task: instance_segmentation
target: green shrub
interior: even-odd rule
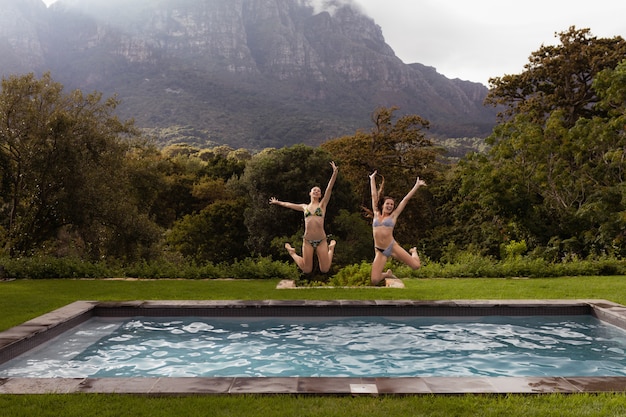
[[[343,268],[335,275],[330,280],[330,285],[339,287],[344,286],[367,286],[371,285],[371,264],[366,262],[361,262],[363,263],[350,265]]]
[[[518,241],[512,240],[510,242],[501,245],[501,258],[504,259],[509,260],[521,258],[528,250],[527,245],[525,240]]]
[[[40,256],[25,258],[12,258],[5,256],[0,258],[0,278],[36,279],[57,278],[95,278],[128,277],[148,279],[171,278],[196,279],[234,278],[249,279],[290,279],[298,282],[298,286],[370,286],[371,263],[365,261],[342,268],[328,279],[328,275],[317,276],[307,281],[300,281],[301,275],[294,262],[273,261],[271,257],[248,258],[232,263],[213,264],[209,262],[201,265],[181,260],[144,261],[123,266],[115,263],[91,262],[75,258],[59,258],[47,256]],[[563,262],[550,262],[542,258],[535,258],[527,256],[512,256],[500,261],[471,252],[455,252],[454,262],[436,263],[423,256],[421,269],[413,270],[403,264],[391,259],[384,268],[392,268],[398,278],[404,278],[523,277],[599,276],[606,275],[626,275],[626,260],[611,258],[589,259],[585,260],[573,259]]]
[[[536,258],[519,255],[515,249],[523,249],[523,244],[509,250],[510,256],[500,262],[471,252],[456,252],[454,258],[454,262],[440,263],[423,262],[423,266],[418,270],[413,271],[405,267],[401,267],[396,275],[404,277],[423,278],[482,277],[502,278],[509,277],[550,277],[573,276],[612,275],[626,275],[626,261],[613,258],[594,259],[582,260],[574,259],[563,262],[550,262],[542,258]]]
[[[202,265],[197,265],[193,264],[180,267],[180,273],[178,277],[188,279],[215,279],[222,278],[229,275],[222,266],[216,265],[211,262],[208,262]]]
[[[3,275],[7,278],[34,279],[57,278],[94,278],[111,277],[116,274],[115,268],[109,267],[102,263],[94,263],[71,257],[61,258],[46,256],[37,256],[35,257],[26,257],[14,258],[4,257],[0,258],[0,265],[4,268]]]
[[[271,279],[276,278],[297,280],[299,273],[297,268],[292,262],[286,263],[287,262],[274,261],[269,257],[260,257],[256,258],[246,258],[240,261],[237,261],[230,265],[224,265],[224,270],[227,271],[227,277],[246,279]]]
[[[542,259],[533,259],[523,258],[519,255],[515,256],[512,256],[503,261],[498,262],[494,264],[494,273],[499,277],[539,277],[544,276],[545,272],[549,270],[549,264]]]

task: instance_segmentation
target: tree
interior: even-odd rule
[[[624,209],[623,190],[623,169],[624,131],[623,106],[618,103],[623,97],[623,61],[626,57],[626,44],[622,38],[600,39],[590,36],[588,29],[578,31],[573,28],[560,34],[562,45],[541,48],[532,55],[524,73],[491,80],[493,87],[488,98],[489,102],[505,106],[502,120],[488,140],[492,147],[486,158],[471,157],[459,165],[459,193],[448,206],[463,240],[479,244],[482,249],[492,253],[498,253],[498,245],[508,241],[524,241],[537,250],[548,251],[553,260],[568,254],[583,256],[591,254],[620,253],[625,250],[615,243],[623,240],[623,220],[619,220]]]
[[[485,103],[505,106],[504,116],[512,116],[516,114],[526,114],[533,121],[541,123],[555,110],[562,110],[565,127],[571,127],[581,117],[589,118],[601,110],[595,105],[599,98],[592,84],[593,79],[601,71],[607,68],[614,68],[626,55],[626,42],[619,36],[612,38],[598,38],[591,35],[590,29],[576,29],[573,25],[569,30],[557,34],[562,44],[554,46],[542,46],[530,55],[529,62],[524,66],[525,71],[520,74],[497,77],[490,79],[490,90]]]
[[[319,186],[324,190],[332,173],[330,162],[333,158],[327,152],[304,145],[296,145],[288,148],[276,149],[267,149],[253,156],[246,166],[240,185],[246,193],[250,204],[245,213],[245,221],[249,234],[247,245],[251,252],[260,255],[274,255],[287,258],[287,254],[281,244],[279,248],[272,247],[272,242],[276,237],[284,244],[286,240],[294,243],[292,238],[301,239],[304,228],[302,213],[269,205],[269,198],[273,196],[282,200],[296,203],[309,201],[309,192],[312,187]],[[340,209],[347,209],[353,212],[358,208],[349,185],[343,178],[343,169],[340,164],[339,173],[325,217],[327,234],[332,234],[339,242],[336,254],[341,250],[340,246],[342,236],[336,235],[334,222]]]
[[[373,127],[370,133],[359,131],[352,136],[347,136],[325,142],[320,146],[340,162],[343,175],[352,183],[353,188],[358,194],[362,207],[369,207],[371,203],[368,175],[375,170],[385,178],[385,194],[401,199],[411,189],[418,175],[428,182],[437,177],[441,169],[438,158],[443,151],[434,146],[431,140],[425,137],[424,131],[430,123],[418,115],[406,115],[395,118],[396,107],[376,109],[371,116]],[[415,242],[417,237],[424,235],[432,221],[433,207],[426,193],[420,192],[409,203],[409,209],[404,212],[402,222],[397,226],[396,234],[401,241]]]
[[[167,240],[175,249],[188,258],[198,262],[226,262],[244,258],[250,255],[245,245],[247,230],[244,224],[244,216],[245,202],[241,199],[237,200],[219,200],[209,205],[196,214],[187,215],[176,222],[167,236]]]
[[[387,185],[403,190],[406,184],[414,184],[415,177],[404,179],[405,174],[412,175],[427,170],[428,165],[434,163],[438,154],[431,141],[425,137],[424,130],[429,127],[429,122],[416,115],[406,115],[395,118],[396,107],[388,108],[381,107],[375,110],[371,116],[373,127],[369,133],[358,131],[353,135],[327,141],[320,146],[340,160],[344,166],[345,176],[357,189],[366,188],[364,198],[369,198],[369,184],[367,180],[369,174],[375,170],[385,176],[393,177],[395,184]]]
[[[113,114],[118,102],[114,97],[103,101],[101,93],[83,94],[79,89],[64,95],[62,85],[53,81],[48,73],[38,79],[30,75],[14,76],[2,80],[2,91],[0,95],[0,183],[1,189],[0,221],[5,232],[2,241],[5,250],[14,255],[53,250],[59,243],[58,235],[69,236],[70,244],[81,246],[84,253],[99,257],[112,254],[128,257],[136,256],[158,239],[159,230],[139,207],[127,175],[126,156],[135,147],[142,145],[136,140],[139,136],[132,123],[119,121]]]
[[[237,184],[249,153],[224,146],[208,149],[199,149],[186,145],[172,145],[163,149],[164,177],[159,192],[159,205],[154,207],[153,213],[169,230],[166,235],[166,242],[186,257],[198,262],[225,262],[243,258],[250,254],[245,245],[248,236],[243,216],[247,203],[233,184]]]

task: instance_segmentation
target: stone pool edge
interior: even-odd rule
[[[362,395],[467,394],[525,394],[626,392],[626,377],[373,377],[369,378],[333,377],[138,377],[134,378],[0,378],[0,394],[42,394],[107,393],[157,395],[226,395],[257,394]],[[525,315],[529,308],[540,312],[580,311],[585,310],[602,320],[626,329],[626,307],[607,300],[453,300],[431,301],[401,300],[336,300],[328,301],[306,300],[174,300],[111,302],[77,301],[0,333],[0,363],[57,335],[94,315],[109,315],[116,311],[123,316],[131,314],[164,315],[198,313],[202,315],[222,315],[241,316],[271,313],[287,314],[303,307],[310,311],[334,314],[338,311],[347,311],[358,316],[373,308],[388,312],[400,308],[432,314],[460,311],[483,314],[497,314],[501,311],[519,311]]]

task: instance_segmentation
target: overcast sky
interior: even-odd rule
[[[490,77],[521,73],[531,53],[538,50],[542,45],[554,45],[560,43],[554,33],[566,31],[572,25],[578,29],[589,28],[593,36],[610,38],[619,35],[626,39],[626,2],[622,0],[526,0],[520,1],[494,0],[354,0],[382,29],[383,35],[398,57],[406,63],[416,62],[436,68],[438,72],[449,78],[457,78],[487,84]]]
[[[522,72],[530,54],[539,49],[541,45],[553,45],[559,43],[555,33],[566,31],[572,25],[579,29],[590,28],[593,35],[599,37],[626,36],[626,1],[620,0],[399,0],[340,0],[355,3],[380,26],[386,41],[405,63],[419,63],[437,68],[438,72],[451,79],[455,78],[488,84],[488,78]],[[307,0],[319,3],[327,0]],[[48,5],[55,0],[44,0]]]

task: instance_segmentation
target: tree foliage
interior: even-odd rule
[[[2,91],[0,95],[0,181],[1,191],[0,212],[4,233],[1,237],[4,249],[12,254],[25,254],[46,248],[47,242],[59,242],[62,234],[71,245],[82,247],[81,251],[96,256],[110,254],[132,256],[158,239],[158,230],[138,207],[137,196],[129,182],[125,161],[126,155],[136,144],[137,133],[131,123],[118,120],[113,114],[118,103],[115,98],[103,99],[100,93],[84,94],[78,90],[65,94],[61,85],[53,81],[48,73],[37,79],[30,74],[25,76],[13,76],[2,80]]]
[[[169,162],[170,171],[165,175],[167,186],[161,189],[162,197],[166,202],[160,209],[168,213],[169,220],[166,242],[173,248],[187,258],[199,263],[232,261],[245,258],[249,253],[245,245],[248,236],[248,232],[244,222],[244,214],[248,202],[233,184],[237,182],[249,157],[248,153],[235,151],[227,147],[219,147],[208,150],[201,150],[187,146],[174,146],[164,149],[164,156]]]
[[[523,250],[550,260],[592,255],[626,256],[626,44],[621,38],[597,39],[587,30],[570,30],[560,34],[561,45],[539,48],[522,74],[493,79],[489,102],[503,108],[502,118],[488,139],[485,152],[471,153],[454,163],[443,159],[444,150],[425,135],[429,122],[416,115],[398,116],[396,107],[376,109],[371,115],[372,129],[333,139],[316,148],[300,145],[252,153],[222,145],[208,150],[174,143],[162,149],[155,148],[129,121],[119,121],[114,114],[119,101],[97,93],[67,92],[46,73],[39,80],[31,74],[3,79],[0,95],[0,243],[5,253],[17,256],[36,254],[129,260],[154,257],[181,256],[196,263],[233,261],[260,255],[291,262],[283,246],[288,241],[298,247],[304,231],[302,213],[267,204],[271,196],[297,203],[307,203],[312,186],[325,187],[331,175],[330,160],[338,163],[339,173],[326,214],[326,232],[338,242],[333,265],[335,269],[372,259],[371,227],[362,209],[370,207],[369,174],[375,170],[385,178],[385,194],[401,199],[420,176],[429,184],[412,198],[394,232],[399,242],[417,247],[431,259],[452,260],[465,250],[498,257]]]
[[[210,204],[198,213],[190,214],[185,216],[175,224],[168,236],[168,242],[177,250],[186,257],[200,263],[209,262],[216,263],[246,258],[249,254],[244,245],[247,237],[247,230],[244,224],[244,217],[245,202],[240,199],[231,199],[229,200],[219,200]]]
[[[369,134],[359,130],[354,136],[347,136],[328,141],[320,146],[339,160],[343,167],[342,172],[352,184],[353,188],[358,194],[362,208],[371,206],[371,199],[368,176],[375,170],[385,178],[385,194],[400,199],[411,189],[418,175],[428,182],[436,178],[441,170],[438,160],[442,150],[434,146],[431,140],[426,137],[424,131],[429,125],[428,121],[417,115],[406,115],[395,118],[396,107],[376,109],[371,116],[373,127]],[[409,209],[403,213],[402,220],[397,226],[396,235],[400,241],[417,243],[417,236],[423,236],[432,221],[433,207],[427,193],[419,193],[409,203]]]
[[[560,45],[543,45],[536,51],[531,54],[524,72],[514,75],[507,75],[490,79],[490,91],[485,102],[495,105],[503,105],[506,109],[503,115],[508,116],[524,114],[533,122],[543,123],[554,110],[561,110],[564,125],[569,128],[580,118],[589,118],[603,110],[596,105],[600,99],[592,83],[597,74],[607,68],[614,68],[626,57],[626,44],[620,36],[612,38],[598,38],[592,35],[590,29],[577,29],[573,26],[566,31],[559,33]]]
[[[317,185],[324,191],[332,173],[330,163],[332,156],[321,149],[302,145],[296,145],[288,148],[268,149],[253,156],[247,164],[241,180],[241,186],[245,191],[250,204],[245,214],[245,220],[249,233],[247,246],[253,253],[263,255],[271,254],[283,257],[287,254],[281,246],[295,236],[301,240],[304,229],[302,213],[280,207],[269,205],[269,198],[273,196],[281,200],[296,203],[308,203],[310,189]],[[328,235],[336,235],[337,231],[333,221],[341,209],[351,209],[355,211],[357,207],[350,187],[343,177],[343,169],[340,164],[339,172],[325,216],[325,228]],[[280,248],[272,247],[272,240],[279,237],[282,242]],[[336,236],[338,241],[341,242],[341,236]],[[291,240],[292,244],[299,245]]]
[[[560,35],[561,45],[542,47],[531,56],[525,72],[491,80],[490,103],[506,106],[502,121],[488,140],[492,147],[487,155],[466,158],[459,166],[455,183],[457,192],[444,206],[450,214],[448,222],[457,232],[452,238],[481,248],[485,252],[496,255],[499,251],[498,246],[508,241],[525,241],[534,249],[556,259],[568,254],[578,256],[608,254],[624,256],[625,205],[623,169],[625,142],[624,125],[624,60],[626,56],[626,44],[622,38],[600,39],[591,36],[588,29],[577,30],[573,27]]]

